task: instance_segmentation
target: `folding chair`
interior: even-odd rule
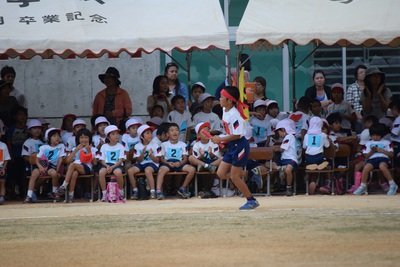
[[[346,165],[344,166],[339,166],[334,168],[334,173],[341,172],[345,172],[346,174],[346,178],[345,176],[346,182],[346,190],[348,189],[349,177],[349,173],[350,167],[349,169],[350,163],[351,149],[349,145],[345,144],[339,144],[339,148],[338,151],[335,152],[335,158],[346,158]],[[334,193],[334,186],[332,186],[332,193]]]
[[[365,193],[365,195],[368,195],[368,185],[372,180],[374,176],[374,174],[378,174],[378,177],[381,173],[383,175],[380,169],[379,168],[377,169],[373,169],[370,173],[369,177],[369,181],[368,181]],[[393,158],[390,158],[391,166],[392,167],[388,167],[388,169],[392,176],[392,179],[394,179],[394,174],[395,168],[393,166]],[[379,181],[379,176],[378,179]]]
[[[306,195],[309,195],[309,189],[308,182],[310,173],[311,174],[318,174],[317,184],[320,179],[320,175],[323,174],[331,174],[333,178],[334,171],[335,161],[334,163],[335,155],[335,146],[331,145],[330,147],[326,148],[324,148],[324,156],[326,159],[331,161],[332,165],[333,166],[329,169],[317,170],[305,170],[306,176],[305,174],[306,188]],[[332,190],[332,195],[334,194]]]
[[[272,147],[251,147],[250,150],[248,159],[259,161],[267,161],[269,165],[269,170],[265,171],[266,170],[262,170],[261,175],[262,177],[267,176],[267,193],[260,193],[252,194],[257,196],[260,195],[265,196],[269,196],[271,195],[270,190],[270,176],[272,168],[272,162],[274,155],[274,148]]]

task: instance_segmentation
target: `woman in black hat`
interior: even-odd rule
[[[111,124],[118,126],[121,120],[131,115],[132,111],[132,103],[128,93],[124,89],[120,88],[121,83],[119,79],[120,77],[119,71],[113,67],[109,67],[105,73],[99,75],[99,79],[106,85],[106,88],[99,92],[96,96],[93,103],[93,108],[92,115],[100,114],[106,117]]]
[[[377,67],[371,67],[366,70],[364,81],[365,87],[360,97],[360,101],[362,104],[362,108],[363,116],[372,115],[376,116],[378,119],[382,118],[386,116],[386,112],[389,106],[391,100],[392,94],[389,88],[385,87],[385,73],[381,72]]]

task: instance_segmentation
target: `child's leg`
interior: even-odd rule
[[[70,179],[69,190],[70,194],[72,191],[73,193],[76,185],[77,178],[79,174],[79,172],[75,170],[74,172],[73,170],[73,172]]]
[[[285,169],[286,179],[287,186],[291,186],[292,185],[293,177],[293,169],[294,169],[292,165],[288,164]]]
[[[182,185],[183,188],[187,188],[189,184],[193,178],[196,172],[196,169],[192,166],[189,164],[185,164],[182,170],[189,173],[186,176]]]
[[[65,177],[64,183],[65,182],[67,184],[69,184],[71,179],[72,173],[74,172],[75,168],[74,164],[75,165],[76,165],[75,163],[71,163],[68,167]]]
[[[105,168],[101,168],[99,172],[99,180],[100,186],[102,191],[105,191],[106,189],[106,179],[105,177],[107,173],[107,169]]]
[[[230,174],[231,177],[230,177],[232,181],[238,189],[242,192],[244,196],[248,199],[252,197],[252,194],[246,184],[241,178],[241,175],[243,171],[243,168],[241,167],[237,167],[232,165],[231,167]]]
[[[158,191],[162,191],[163,183],[164,179],[164,175],[165,177],[166,173],[168,173],[170,169],[166,166],[161,166],[159,169],[157,176],[156,189]]]
[[[383,162],[382,162],[379,164],[379,168],[384,176],[388,182],[392,180],[393,179],[390,171],[389,171],[387,163]]]
[[[36,182],[40,174],[39,169],[34,169],[32,172],[29,182],[28,186],[28,190],[32,190],[33,191],[35,187]]]
[[[222,161],[222,157],[219,158],[211,163],[211,165],[218,166],[219,166]]]
[[[55,191],[58,187],[58,185],[59,175],[55,169],[51,169],[47,171],[48,175],[52,178],[52,188],[53,188],[52,192],[56,192]]]
[[[140,172],[140,169],[138,167],[134,166],[130,168],[129,168],[127,172],[129,180],[130,183],[133,189],[135,189],[137,187],[136,182],[136,180],[134,176],[135,174]]]
[[[371,171],[373,170],[373,165],[368,163],[364,166],[362,173],[362,177],[361,184],[362,185],[365,187],[366,187],[366,184],[368,180],[370,172]]]
[[[147,180],[148,183],[151,190],[154,190],[155,188],[154,175],[153,177],[154,171],[154,169],[150,166],[149,166],[145,168],[145,173]]]
[[[223,161],[222,160],[217,170],[217,176],[222,179],[227,179],[231,178],[231,167],[232,165]],[[247,171],[243,170],[241,167],[239,176],[242,177],[247,177]]]
[[[199,165],[204,167],[205,166],[205,162],[202,161],[191,155],[188,159],[191,165],[196,167],[197,166]]]
[[[113,174],[115,175],[120,191],[121,190],[124,188],[124,183],[122,170],[118,168],[113,170]]]

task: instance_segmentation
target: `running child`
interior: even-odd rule
[[[187,188],[195,174],[196,169],[188,163],[188,151],[187,147],[185,143],[179,140],[180,132],[178,124],[174,123],[170,123],[168,131],[169,140],[162,143],[161,148],[160,166],[157,177],[156,196],[158,200],[164,199],[164,195],[162,191],[164,179],[164,177],[168,172],[173,171],[179,171],[189,172],[186,176],[182,185],[178,190],[178,194],[185,198],[189,198],[191,195]]]
[[[155,199],[156,196],[155,191],[154,173],[158,172],[159,164],[159,158],[161,155],[161,147],[156,144],[151,142],[153,138],[152,132],[152,128],[147,125],[141,125],[138,129],[137,133],[141,141],[134,146],[134,151],[133,158],[137,161],[132,167],[128,169],[127,173],[133,190],[131,199],[138,199],[139,193],[136,183],[135,174],[140,172],[144,172],[146,176],[150,189],[150,199]]]
[[[222,142],[227,142],[228,147],[217,171],[217,175],[222,179],[231,179],[235,185],[243,194],[247,200],[246,204],[239,208],[241,210],[247,210],[256,208],[260,205],[253,196],[246,184],[240,177],[245,177],[246,173],[243,169],[246,165],[250,149],[249,144],[245,137],[246,129],[245,116],[242,109],[246,106],[240,101],[240,97],[239,88],[232,86],[226,86],[221,91],[220,103],[223,108],[223,116],[222,120],[225,128],[226,135],[220,136],[213,136],[211,140],[213,143],[218,144]]]
[[[61,129],[53,128],[49,128],[45,134],[45,138],[48,144],[40,146],[37,156],[36,160],[36,164],[38,168],[33,169],[29,182],[27,195],[23,203],[33,203],[33,191],[35,187],[36,182],[40,175],[49,175],[52,180],[52,194],[54,195],[58,187],[58,180],[60,176],[60,169],[62,165],[62,160],[65,155],[65,147],[63,143],[61,143]],[[47,169],[40,164],[40,160],[45,160],[48,164]]]
[[[67,198],[67,203],[74,203],[74,191],[78,175],[90,175],[93,168],[93,165],[97,165],[97,160],[95,157],[97,149],[92,146],[92,134],[89,129],[83,128],[76,132],[74,144],[79,144],[74,148],[70,154],[67,159],[67,164],[69,164],[65,177],[63,184],[58,188],[55,195],[58,202],[64,194],[68,186],[69,191]]]
[[[124,168],[123,167],[123,163],[126,159],[125,149],[123,145],[118,142],[120,136],[118,127],[114,125],[108,125],[104,131],[107,137],[106,144],[102,145],[100,151],[100,157],[99,161],[100,165],[99,170],[99,181],[102,192],[102,202],[107,202],[106,179],[106,175],[112,174],[116,177],[119,189],[120,198],[124,198],[124,193],[123,186],[124,182],[123,177]]]

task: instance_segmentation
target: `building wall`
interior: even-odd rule
[[[51,59],[43,59],[37,56],[29,60],[20,60],[19,58],[4,60],[0,60],[0,68],[6,65],[13,66],[17,73],[14,86],[27,95],[29,118],[44,117],[51,122],[51,126],[57,127],[61,127],[61,119],[65,114],[72,113],[84,119],[89,123],[92,112],[92,105],[95,95],[105,87],[98,78],[99,74],[104,73],[109,66],[115,67],[120,71],[121,88],[127,90],[130,96],[132,102],[134,115],[147,118],[146,106],[147,100],[147,96],[152,93],[152,83],[154,78],[159,75],[160,57],[160,53],[156,51],[151,54],[142,53],[141,58],[131,58],[128,54],[124,53],[120,54],[119,58],[108,58],[107,54],[100,58],[92,59],[80,58],[64,60],[58,57]]]

